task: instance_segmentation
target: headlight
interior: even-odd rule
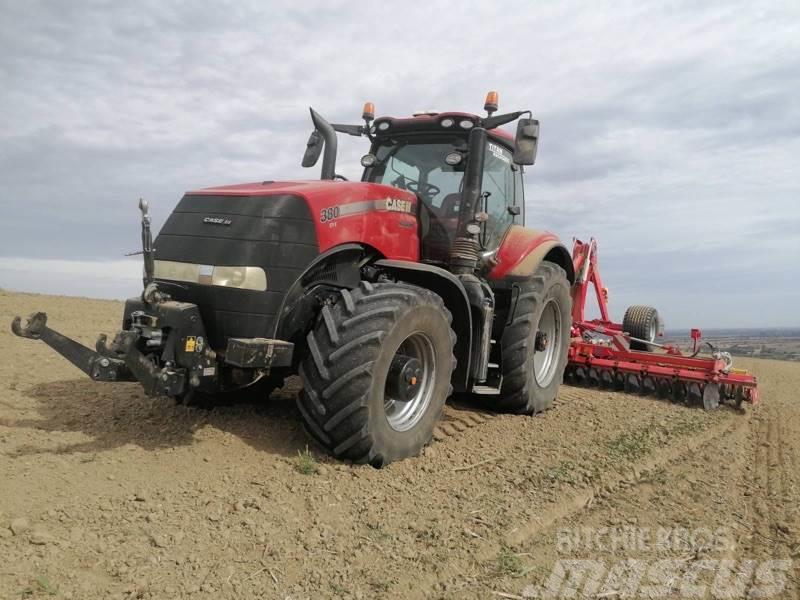
[[[467,130],[472,128],[474,125],[473,121],[467,120],[463,120],[459,122],[459,126],[463,129]]]
[[[196,264],[173,261],[154,260],[154,277],[158,279],[163,279],[175,281],[198,283],[200,275],[200,265]]]
[[[267,279],[266,272],[261,267],[241,266],[219,266],[203,265],[174,261],[156,260],[154,267],[154,278],[205,285],[211,285],[258,291],[267,291]]]
[[[260,291],[265,291],[267,288],[266,272],[261,268],[257,267],[227,267],[215,266],[212,273],[212,285],[231,287]]]
[[[444,118],[440,123],[442,127],[448,128],[454,125],[454,120],[450,118]]]

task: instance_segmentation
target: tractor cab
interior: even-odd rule
[[[382,184],[413,193],[417,197],[421,262],[442,266],[454,272],[472,272],[485,257],[491,259],[511,226],[524,222],[523,166],[534,164],[538,142],[539,122],[533,118],[520,118],[530,111],[521,111],[497,115],[498,97],[496,92],[488,92],[485,104],[486,117],[461,112],[417,113],[410,118],[374,117],[374,104],[366,102],[362,115],[364,125],[330,124],[312,109],[311,114],[315,128],[308,142],[302,166],[314,166],[324,149],[321,179],[339,179],[335,171],[337,132],[370,139],[370,152],[362,157],[363,182]],[[517,120],[516,137],[499,127]]]
[[[418,216],[420,224],[421,260],[426,263],[446,265],[450,258],[450,249],[457,234],[466,171],[470,156],[468,149],[469,132],[480,118],[459,113],[424,114],[406,119],[379,118],[373,127],[371,151],[361,159],[364,170],[362,181],[388,185],[415,193],[419,200]],[[524,200],[523,169],[513,161],[514,138],[503,130],[494,130],[483,148],[482,187],[478,212],[485,216],[478,239],[482,252],[491,252],[497,249],[504,234],[513,223],[523,223]]]

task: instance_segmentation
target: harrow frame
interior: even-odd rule
[[[691,329],[693,344],[692,355],[686,356],[676,346],[659,344],[630,337],[621,324],[611,321],[608,305],[608,290],[603,285],[599,272],[596,241],[592,238],[587,244],[575,238],[572,255],[576,278],[572,293],[573,300],[571,341],[565,378],[567,383],[619,389],[631,393],[655,394],[660,397],[702,405],[707,409],[718,408],[720,401],[732,402],[739,407],[744,400],[755,404],[759,401],[756,377],[743,370],[733,368],[731,355],[712,348],[711,356],[700,356],[702,334],[699,329]],[[601,318],[586,320],[586,301],[591,286],[594,290]],[[632,350],[629,344],[632,340],[654,347],[657,351]]]

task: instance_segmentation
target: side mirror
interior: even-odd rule
[[[521,165],[534,165],[537,152],[539,133],[539,121],[535,119],[519,119],[516,132],[514,156],[513,157],[514,163]]]
[[[317,163],[323,149],[323,140],[316,128],[311,134],[307,143],[307,147],[302,160],[302,167],[312,167]]]

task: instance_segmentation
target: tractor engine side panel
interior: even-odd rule
[[[314,219],[321,252],[338,245],[354,242],[375,248],[384,258],[418,262],[420,245],[418,234],[417,201],[415,194],[394,187],[377,184],[357,182],[333,182],[324,187],[302,190],[308,202]]]

